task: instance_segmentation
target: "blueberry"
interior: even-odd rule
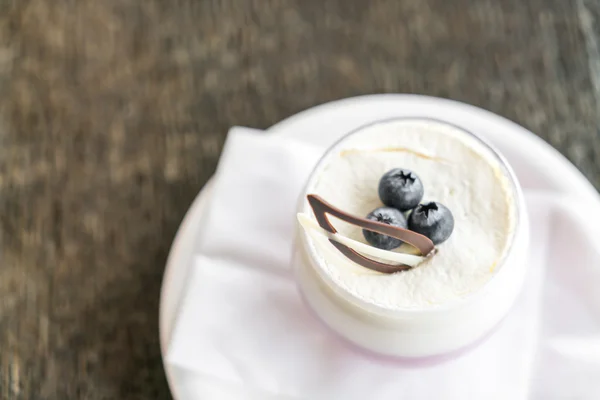
[[[454,227],[454,218],[450,210],[445,206],[438,202],[428,202],[417,206],[410,214],[408,220],[409,229],[428,237],[435,245],[442,243],[450,237]]]
[[[376,209],[367,215],[367,219],[403,228],[407,228],[407,222],[405,217],[402,212],[394,208],[388,207],[381,207]],[[375,247],[386,250],[390,250],[399,247],[402,243],[402,241],[386,235],[363,229],[363,234],[368,243]]]
[[[417,206],[422,199],[424,194],[424,190],[423,185],[419,177],[413,172],[406,169],[396,168],[387,172],[380,180],[378,190],[379,196],[381,200],[385,205],[396,208],[402,211],[409,210]]]

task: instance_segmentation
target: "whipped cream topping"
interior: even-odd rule
[[[455,221],[454,233],[447,241],[439,245],[437,254],[411,270],[392,274],[381,274],[356,265],[338,252],[325,237],[309,239],[310,249],[318,262],[319,273],[326,275],[338,291],[342,290],[358,300],[383,308],[392,310],[432,308],[462,297],[480,289],[501,267],[502,261],[509,249],[516,225],[516,196],[507,171],[494,152],[472,135],[458,128],[437,121],[405,119],[378,123],[362,129],[350,135],[336,145],[320,163],[307,186],[307,192],[317,194],[344,211],[363,217],[382,204],[378,196],[378,183],[383,174],[393,168],[408,168],[420,176],[425,188],[424,201],[439,201],[452,211]],[[360,228],[330,217],[331,222],[341,234],[355,240],[366,243]],[[415,251],[411,246],[404,245],[395,251],[406,252]]]

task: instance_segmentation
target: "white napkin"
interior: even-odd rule
[[[200,253],[212,258],[222,258],[262,268],[266,267],[272,270],[288,269],[290,256],[292,251],[292,238],[295,227],[295,213],[301,189],[308,175],[321,156],[321,151],[305,144],[273,137],[266,137],[262,132],[246,128],[234,127],[230,131],[217,169],[209,213],[203,230]]]
[[[196,258],[166,360],[182,373],[196,377],[180,399],[400,399],[561,399],[576,393],[578,399],[600,399],[600,295],[600,254],[596,243],[586,240],[590,235],[581,214],[576,214],[567,199],[556,199],[545,193],[533,193],[528,196],[532,230],[530,270],[525,289],[511,313],[488,339],[471,351],[447,362],[430,366],[384,361],[377,357],[368,357],[349,348],[314,319],[299,297],[289,270],[297,199],[308,175],[322,153],[322,149],[240,128],[233,128],[230,132],[218,169],[207,221],[203,229],[201,251]]]

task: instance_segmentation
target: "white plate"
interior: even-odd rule
[[[332,144],[344,134],[360,126],[373,121],[393,117],[417,116],[435,118],[449,122],[481,135],[493,144],[508,160],[513,167],[523,188],[574,195],[580,199],[600,203],[600,197],[595,189],[567,159],[541,139],[517,124],[484,110],[454,101],[424,96],[395,94],[365,96],[336,101],[312,108],[290,117],[268,129],[268,133],[292,138],[321,146],[325,148]],[[161,294],[159,323],[161,347],[163,359],[170,339],[180,300],[185,290],[186,277],[195,249],[197,233],[201,224],[210,186],[210,181],[199,194],[188,211],[174,241],[166,266]],[[168,381],[174,397],[180,400],[188,400],[181,396],[201,378],[192,373],[187,373],[164,363]]]

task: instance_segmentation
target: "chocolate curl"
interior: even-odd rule
[[[327,202],[319,196],[314,194],[308,194],[307,199],[314,213],[318,223],[325,230],[332,233],[338,233],[326,216],[328,213],[342,220],[358,227],[393,237],[411,245],[418,249],[423,256],[428,257],[434,250],[434,245],[432,241],[425,236],[409,230],[351,215],[335,207]],[[343,254],[352,261],[366,268],[383,273],[392,273],[407,270],[413,267],[403,264],[397,264],[395,265],[379,262],[366,257],[345,245],[330,239],[331,244],[338,249]]]

